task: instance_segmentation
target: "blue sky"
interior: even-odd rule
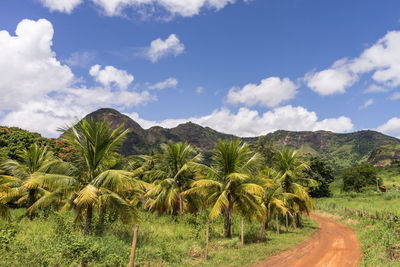
[[[349,132],[364,129],[376,129],[394,136],[400,136],[400,2],[393,0],[382,1],[374,0],[332,1],[304,0],[48,0],[1,0],[0,5],[0,91],[2,95],[0,115],[0,123],[39,132],[46,136],[57,136],[57,127],[71,122],[100,107],[113,107],[130,116],[146,128],[156,124],[171,128],[189,120],[221,131],[244,136],[256,136],[279,129],[296,130],[329,130],[337,132]]]

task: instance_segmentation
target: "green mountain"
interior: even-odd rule
[[[297,132],[280,130],[273,133],[269,133],[265,137],[266,142],[273,138],[274,148],[278,149],[288,146],[299,150],[302,154],[319,156],[326,159],[336,168],[342,168],[351,166],[357,163],[366,162],[382,166],[400,160],[400,140],[375,131],[362,131],[345,134],[341,134],[325,131],[314,131],[316,132],[307,131]],[[158,126],[145,130],[137,123],[127,116],[122,114],[116,110],[105,108],[91,113],[86,117],[97,119],[104,118],[115,128],[124,123],[125,128],[131,130],[124,144],[121,153],[126,156],[136,154],[142,154],[147,153],[153,150],[158,151],[161,143],[165,143],[171,140],[175,142],[186,141],[203,151],[207,156],[218,140],[219,139],[231,139],[237,137],[235,136],[218,132],[208,127],[203,127],[199,125],[189,122],[170,129],[163,128]],[[256,144],[258,137],[241,139],[253,145]]]

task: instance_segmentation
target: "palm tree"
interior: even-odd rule
[[[11,201],[16,198],[18,203],[27,203],[26,206],[29,209],[35,202],[39,198],[44,194],[45,190],[44,188],[40,188],[37,184],[33,182],[35,177],[47,173],[63,173],[67,174],[68,170],[61,160],[54,157],[53,153],[48,151],[46,147],[40,147],[36,142],[27,149],[25,149],[18,154],[20,161],[12,160],[11,159],[4,161],[1,165],[3,169],[11,175],[9,177],[3,176],[3,179],[10,181],[12,176],[13,186],[7,190],[7,199]],[[32,219],[33,213],[28,212],[28,216]]]
[[[288,211],[288,201],[295,197],[295,195],[289,193],[285,193],[281,185],[280,179],[281,177],[278,172],[271,168],[267,167],[258,172],[257,178],[264,189],[264,192],[262,196],[262,204],[265,211],[264,217],[261,226],[261,239],[264,240],[265,238],[265,230],[274,213],[276,217],[280,214],[285,215]]]
[[[192,146],[184,142],[175,143],[171,142],[167,144],[161,144],[162,153],[161,156],[156,159],[154,169],[147,172],[149,177],[154,180],[154,186],[146,193],[145,197],[149,198],[147,205],[152,212],[156,210],[161,214],[165,212],[174,213],[178,210],[180,215],[182,215],[184,210],[184,204],[185,204],[183,192],[188,189],[193,181],[194,174],[188,168],[190,164],[198,162],[203,158],[200,154],[195,155],[195,151]],[[191,199],[186,196],[186,203],[190,205],[187,201]]]
[[[225,233],[227,237],[231,237],[231,221],[234,210],[245,216],[251,218],[261,218],[263,213],[259,203],[259,197],[261,197],[264,191],[263,187],[253,182],[252,177],[257,171],[261,161],[260,155],[252,151],[247,144],[243,144],[237,139],[228,142],[220,140],[214,150],[212,159],[213,161],[211,167],[201,164],[191,164],[198,170],[197,179],[192,185],[192,188],[185,193],[187,194],[200,193],[205,196],[207,202],[212,208],[209,217],[213,219],[222,213],[225,217]]]
[[[308,164],[300,159],[298,152],[286,148],[282,151],[277,152],[274,158],[276,170],[279,172],[280,178],[280,185],[285,193],[289,193],[296,196],[288,201],[291,208],[292,212],[296,213],[297,224],[300,224],[300,216],[299,212],[304,211],[308,213],[313,210],[314,206],[313,202],[308,193],[308,188],[318,186],[318,184],[315,180],[308,178],[304,172],[310,168]]]

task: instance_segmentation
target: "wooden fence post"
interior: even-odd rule
[[[129,265],[129,267],[134,267],[135,253],[136,246],[138,234],[139,225],[135,225],[133,239],[131,253]]]
[[[210,221],[211,220],[207,219],[206,230],[206,239],[205,254],[205,260],[209,259],[208,258],[208,253],[209,237],[209,227]]]
[[[244,247],[244,219],[242,216],[241,221],[241,246]]]

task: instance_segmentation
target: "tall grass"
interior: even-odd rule
[[[204,262],[204,254],[206,212],[202,212],[197,215],[185,214],[182,218],[170,216],[158,216],[154,214],[143,212],[139,231],[138,244],[136,252],[136,263],[140,266],[245,266],[250,265],[297,244],[310,237],[316,229],[316,223],[309,219],[305,219],[305,228],[293,230],[277,236],[272,228],[267,231],[268,242],[258,242],[260,226],[258,222],[245,222],[245,247],[241,249],[239,236],[240,230],[239,216],[235,216],[233,222],[233,238],[227,240],[223,235],[223,219],[219,218],[211,223],[210,232],[209,260]],[[74,227],[72,213],[53,212],[41,213],[32,221],[22,216],[25,211],[21,209],[13,212],[13,222],[0,220],[0,266],[77,266],[84,260],[89,261],[89,266],[127,266],[129,259],[133,231],[132,226],[111,222],[113,218],[108,218],[104,232],[101,236],[94,234],[84,237],[80,227]]]

